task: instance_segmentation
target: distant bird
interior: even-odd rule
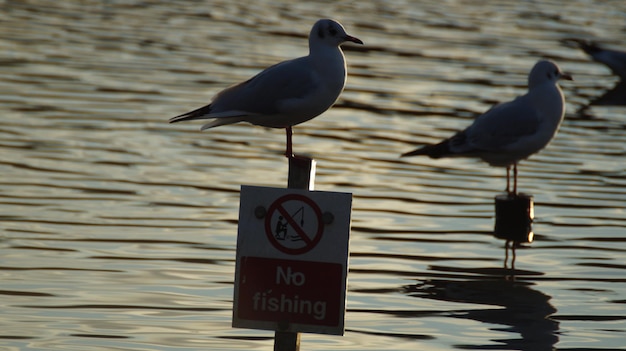
[[[557,83],[559,79],[573,80],[570,74],[562,72],[554,62],[547,60],[540,60],[533,66],[528,78],[528,92],[512,101],[496,105],[482,115],[478,116],[468,128],[437,144],[424,146],[401,156],[426,155],[435,159],[447,157],[478,157],[492,166],[506,167],[507,177],[507,185],[505,191],[510,195],[517,195],[517,163],[546,147],[556,134],[564,117],[565,107],[564,96]],[[513,190],[510,189],[510,168],[513,168],[514,181]]]
[[[605,64],[615,75],[619,76],[622,81],[626,83],[626,52],[622,51],[608,49],[600,47],[597,43],[578,39],[569,39],[578,44],[578,46],[596,61]]]
[[[606,91],[601,95],[594,98],[587,105],[580,108],[579,112],[583,112],[592,105],[617,106],[626,106],[626,51],[613,50],[604,48],[594,42],[581,39],[564,39],[563,42],[567,44],[574,43],[591,57],[595,61],[604,64],[611,70],[613,74],[619,77],[620,81],[613,87]]]
[[[346,63],[340,45],[347,41],[363,45],[361,40],[348,34],[340,23],[330,19],[320,19],[313,26],[309,35],[309,55],[282,62],[269,67],[247,81],[232,86],[218,93],[208,105],[169,119],[169,123],[201,119],[213,119],[208,123],[204,124],[200,130],[241,122],[246,122],[256,125],[273,128],[285,128],[287,137],[285,157],[293,158],[292,143],[292,126],[305,122],[325,112],[336,102],[345,85],[347,74]]]

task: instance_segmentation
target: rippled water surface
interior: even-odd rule
[[[283,156],[284,132],[239,124],[200,133],[198,123],[168,125],[167,118],[206,104],[214,93],[278,61],[306,54],[306,35],[317,17],[334,17],[367,45],[344,45],[349,67],[348,86],[336,106],[322,116],[295,128],[294,150],[317,159],[316,190],[353,192],[350,268],[345,337],[302,334],[302,350],[551,350],[614,350],[623,348],[626,338],[626,176],[625,166],[626,107],[588,105],[616,85],[617,77],[564,40],[574,38],[591,39],[625,51],[626,5],[621,1],[335,1],[295,3],[272,1],[0,1],[0,220],[0,350],[179,350],[272,349],[273,332],[231,328],[232,295],[240,185],[285,187],[288,166]],[[541,57],[553,58],[577,80],[561,83],[567,100],[567,117],[552,145],[520,165],[520,189],[535,196],[535,241],[516,249],[515,270],[505,269],[504,242],[493,236],[494,198],[505,187],[504,172],[474,160],[399,159],[399,154],[450,135],[495,103],[524,93],[528,69]]]

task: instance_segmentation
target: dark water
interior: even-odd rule
[[[503,350],[617,350],[626,345],[626,234],[625,107],[588,105],[617,83],[608,69],[562,41],[571,38],[593,39],[624,51],[626,7],[622,1],[575,1],[546,2],[398,1],[325,2],[321,3],[202,1],[0,1],[0,172],[0,296],[0,350],[173,350],[272,349],[273,332],[231,328],[232,293],[240,184],[285,187],[287,175],[283,132],[241,124],[200,133],[198,124],[167,125],[168,118],[206,103],[215,92],[280,60],[306,54],[306,35],[316,18],[333,16],[367,44],[363,48],[345,47],[350,73],[346,90],[334,109],[295,129],[295,151],[313,156],[318,162],[316,189],[354,193],[345,337],[303,334],[302,350],[441,350],[464,349]],[[504,187],[504,171],[473,160],[398,159],[400,153],[450,135],[493,104],[524,93],[527,72],[537,59],[553,58],[577,80],[561,84],[567,99],[567,118],[552,145],[520,165],[520,190],[535,195],[535,241],[516,249],[515,271],[504,269],[504,242],[493,237],[493,199]]]

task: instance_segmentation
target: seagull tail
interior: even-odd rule
[[[447,156],[451,154],[449,143],[449,138],[437,144],[427,145],[412,151],[402,154],[401,157],[425,155],[435,159],[441,158]]]
[[[213,128],[218,126],[232,124],[243,121],[243,118],[240,116],[235,116],[231,117],[227,116],[222,117],[220,116],[213,116],[204,118],[214,118],[213,120],[203,125],[200,130],[203,131],[207,129]]]
[[[207,105],[197,109],[177,116],[169,119],[169,123],[173,123],[192,120],[204,119],[211,118],[210,114],[212,109],[212,105]]]
[[[234,111],[214,112],[211,104],[169,119],[169,123],[205,119],[214,119],[201,127],[201,131],[219,126],[236,123],[244,120],[248,113],[241,111]]]

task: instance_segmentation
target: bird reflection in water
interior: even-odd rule
[[[469,273],[470,278],[458,279],[431,279],[404,286],[405,293],[414,297],[459,303],[466,303],[490,306],[486,308],[466,309],[450,309],[450,317],[474,320],[483,323],[505,326],[490,329],[494,331],[512,333],[518,333],[521,338],[505,337],[491,340],[503,344],[502,349],[521,350],[553,350],[554,345],[558,342],[559,323],[549,317],[557,311],[549,302],[551,297],[532,288],[535,283],[502,279],[502,269],[465,269],[433,266],[429,269],[440,272],[444,275],[449,276],[451,271],[457,273],[465,275]],[[465,349],[493,350],[501,347],[491,344],[482,345],[454,345],[458,348]],[[538,275],[544,274],[537,272],[519,272],[525,275]]]

